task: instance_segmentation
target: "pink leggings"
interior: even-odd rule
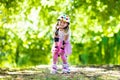
[[[67,64],[67,56],[63,53],[64,54],[53,53],[53,64],[56,64],[58,60],[59,55],[60,56],[63,62],[63,64]]]
[[[58,53],[61,46],[62,46],[62,42],[58,42],[58,48],[59,46],[58,52],[55,53],[54,51],[55,45],[55,43],[52,48],[53,60],[53,64],[56,64],[58,60],[58,56],[60,56],[62,60],[63,64],[67,64],[67,53],[69,53],[70,55],[71,51],[71,46],[69,42],[66,42],[65,46],[64,50],[65,48],[65,53],[60,54]]]

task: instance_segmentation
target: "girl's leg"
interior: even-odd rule
[[[53,60],[51,72],[53,74],[57,73],[57,65],[56,64],[58,60],[58,53],[53,53]]]
[[[58,60],[58,50],[59,52],[58,42],[55,42],[54,45],[53,52],[52,50],[53,56],[53,64],[57,64],[56,63]]]
[[[63,62],[63,66],[62,64],[63,68],[63,73],[70,73],[70,71],[69,66],[67,61],[67,57],[64,53],[62,56],[61,54],[61,58]]]
[[[67,58],[65,54],[63,54],[65,53],[61,54],[61,58],[63,62],[63,64],[67,64]]]
[[[56,64],[58,60],[58,51],[59,51],[58,47],[59,37],[57,33],[54,38],[54,42],[55,40],[54,44],[53,53],[52,51],[53,55],[53,60],[51,73],[54,74],[57,72],[57,68]]]
[[[58,53],[54,53],[53,56],[53,64],[56,64],[58,60]]]

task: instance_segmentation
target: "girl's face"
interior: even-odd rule
[[[60,20],[59,23],[59,28],[61,29],[65,28],[68,24],[68,23],[62,20]]]

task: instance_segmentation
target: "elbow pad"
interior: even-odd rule
[[[55,42],[59,42],[59,38],[56,38],[55,36],[54,40]]]

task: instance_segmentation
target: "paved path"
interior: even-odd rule
[[[101,67],[94,67],[96,66],[92,67],[88,67],[90,66],[86,67],[85,66],[83,67],[78,67],[72,66],[70,67],[71,73],[79,73],[85,75],[87,77],[94,77],[103,76],[104,77],[105,76],[110,77],[114,77],[118,79],[119,80],[120,80],[120,66],[116,67],[116,68],[112,66],[111,67],[109,66],[110,67],[105,66]],[[49,69],[50,69],[50,66],[42,65],[44,66],[36,66],[39,68],[45,68],[45,67]],[[61,67],[63,66],[58,66],[59,69],[63,68]],[[111,78],[111,80],[112,80],[112,79]]]
[[[120,80],[120,67],[106,67],[108,66],[102,67],[85,67],[87,66],[81,67],[83,66],[79,67],[71,66],[70,69],[71,69],[71,73],[69,74],[65,74],[66,76],[72,80],[71,75],[74,79],[76,77],[77,80],[81,80],[80,78],[83,77],[85,78],[83,80]],[[50,75],[46,77],[50,77],[53,76],[50,73],[50,66],[46,65],[39,65],[41,66],[32,67],[34,68],[18,69],[1,69],[0,76],[0,80],[3,79],[8,80],[6,79],[11,80],[39,80],[38,78],[42,78],[40,80],[45,80],[47,79],[43,78],[47,76],[45,75]],[[61,70],[62,66],[58,66],[59,70],[58,72],[60,72],[56,75],[60,76],[58,75],[64,76],[64,74],[61,74]],[[67,80],[66,78],[65,80]]]

